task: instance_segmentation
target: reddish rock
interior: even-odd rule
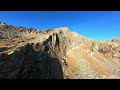
[[[61,28],[49,29],[43,31],[39,31],[35,29],[31,28],[30,29],[21,27],[16,27],[2,23],[0,23],[0,79],[83,79],[114,78],[120,78],[120,39],[115,39],[109,40],[102,42],[93,40],[77,34],[77,33],[72,32],[66,27]]]

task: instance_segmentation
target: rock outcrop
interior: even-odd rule
[[[0,79],[102,79],[109,78],[113,79],[116,78],[120,78],[120,38],[106,41],[101,41],[103,42],[93,40],[79,35],[76,33],[70,31],[67,27],[51,29],[43,30],[37,30],[32,28],[16,27],[1,22],[0,25]]]

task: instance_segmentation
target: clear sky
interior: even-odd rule
[[[42,30],[43,29],[54,28],[65,27],[69,27],[70,30],[78,33],[79,34],[95,40],[108,40],[114,38],[120,38],[120,11],[0,11],[0,21],[5,23],[10,24],[14,26],[21,26],[25,27],[38,29]]]

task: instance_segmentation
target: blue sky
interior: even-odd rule
[[[120,11],[0,11],[0,21],[5,23],[10,24],[14,26],[21,26],[30,28],[41,29],[39,30],[50,28],[68,27],[69,27],[70,30],[78,33],[79,34],[95,40],[108,40],[114,38],[120,38]]]

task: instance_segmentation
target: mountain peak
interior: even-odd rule
[[[1,25],[6,25],[6,23],[2,22],[0,22]]]
[[[6,23],[2,22],[0,22],[0,26],[2,27],[3,26],[8,26]]]
[[[120,47],[120,39],[114,39],[109,41],[103,42],[96,41],[80,35],[76,33],[70,31],[68,27],[63,27],[51,29],[41,30],[36,30],[31,28],[15,27],[1,22],[0,25],[0,75],[0,79],[31,79],[92,79],[101,78],[99,79],[108,78],[120,78],[120,72],[119,74],[120,68]]]

